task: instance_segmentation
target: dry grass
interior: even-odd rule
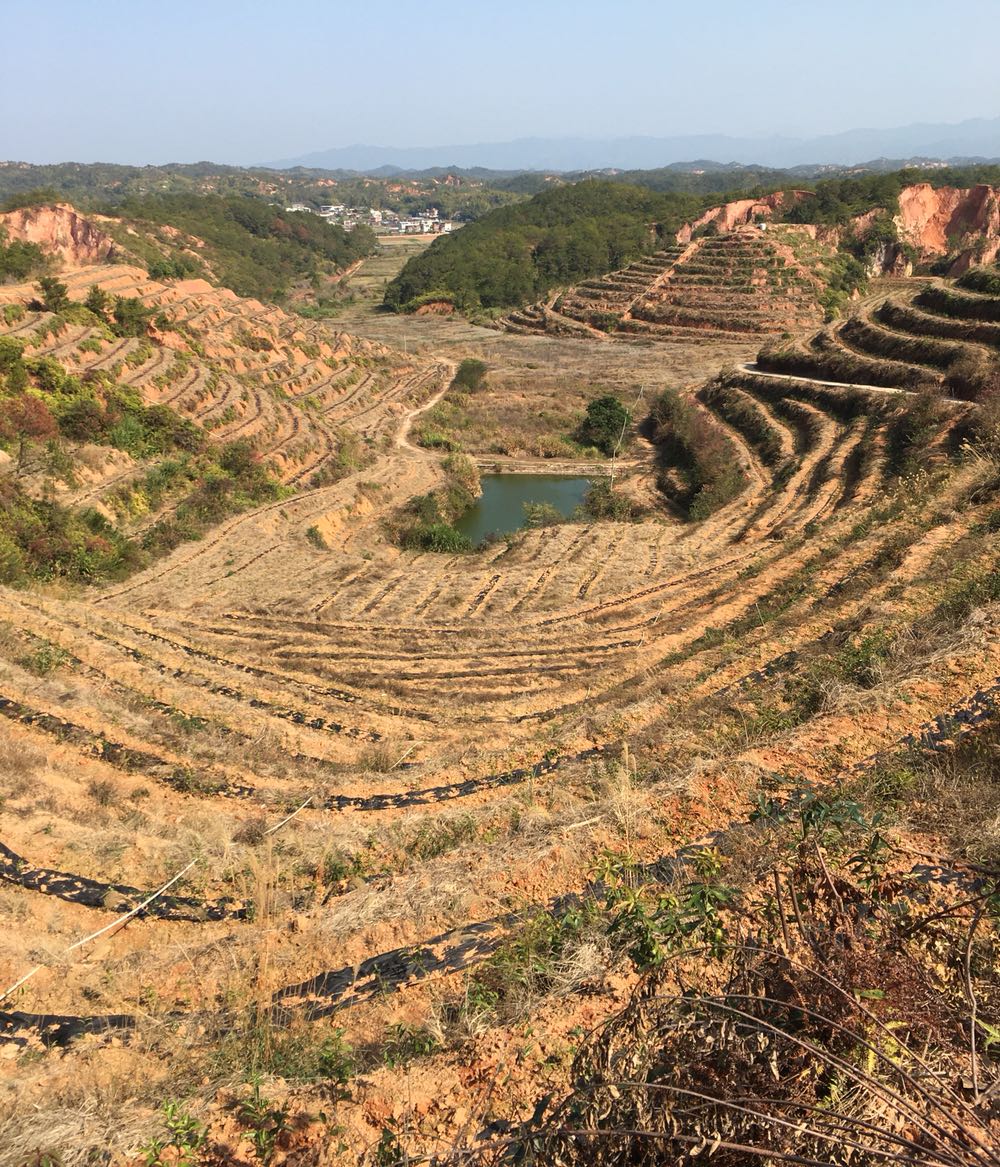
[[[35,745],[9,733],[6,727],[0,725],[0,794],[8,798],[18,798],[29,790],[31,781],[46,764],[46,754]]]

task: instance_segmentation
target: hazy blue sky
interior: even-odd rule
[[[503,0],[438,3],[355,0],[48,0],[41,4],[20,0],[4,12],[4,66],[0,74],[0,158],[34,161],[265,161],[348,144],[437,145],[539,136],[611,136],[722,132],[738,135],[808,134],[1000,115],[1000,0],[965,0],[951,8],[929,0],[616,0]]]

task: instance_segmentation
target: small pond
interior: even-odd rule
[[[454,526],[477,544],[489,534],[508,534],[521,528],[525,521],[524,503],[548,503],[568,518],[582,502],[592,483],[591,478],[565,475],[486,474],[481,477],[482,494],[473,507],[455,521]]]

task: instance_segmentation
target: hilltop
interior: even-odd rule
[[[740,334],[782,335],[837,316],[864,291],[868,280],[880,276],[907,276],[917,271],[956,275],[993,260],[1000,251],[1000,188],[983,185],[964,189],[923,183],[903,187],[895,198],[865,210],[859,210],[849,183],[845,202],[828,182],[815,191],[789,191],[712,206],[678,231],[670,245],[608,275],[587,281],[504,317],[501,326],[516,332],[546,332],[590,338],[604,334],[640,335],[659,341],[738,339]]]
[[[208,162],[139,167],[101,163],[63,163],[44,165],[0,160],[0,199],[12,203],[24,198],[37,199],[39,191],[47,201],[68,201],[88,211],[111,211],[124,202],[172,196],[207,196],[249,198],[281,207],[302,203],[315,209],[332,202],[391,209],[405,214],[431,205],[439,207],[444,218],[469,219],[523,197],[518,192],[518,175],[440,170],[424,174],[371,176],[348,170],[243,168]]]

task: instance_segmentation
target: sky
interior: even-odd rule
[[[1000,0],[965,0],[949,13],[937,0],[620,0],[464,0],[448,4],[387,0],[48,0],[43,4],[19,0],[4,13],[4,63],[0,78],[0,158],[32,162],[103,161],[139,164],[204,160],[252,165],[352,144],[415,146],[505,141],[525,137],[609,137],[708,133],[797,136],[1000,115]]]

